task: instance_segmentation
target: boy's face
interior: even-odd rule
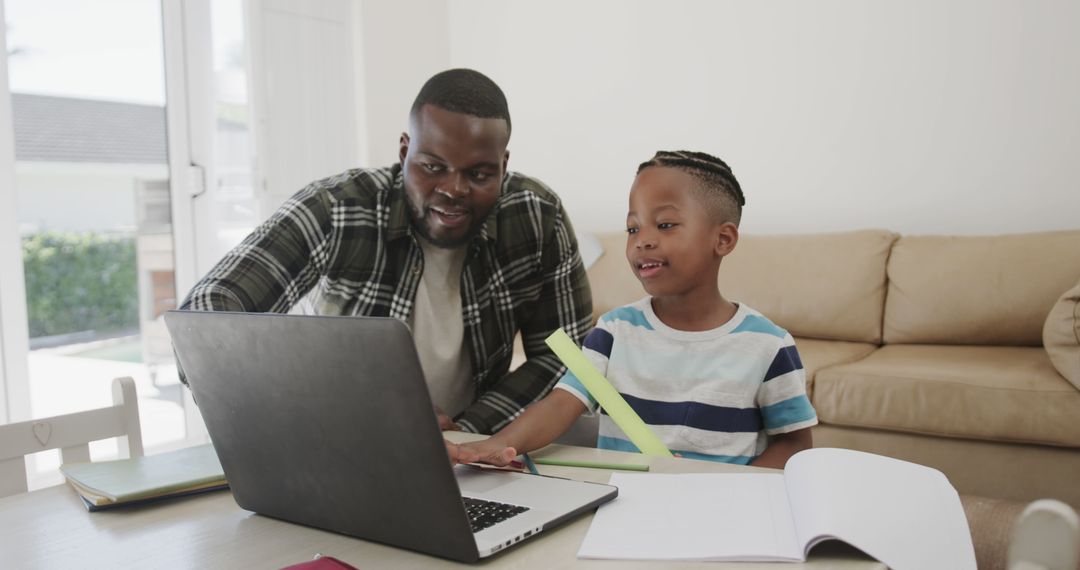
[[[692,189],[699,182],[690,175],[678,169],[654,166],[644,170],[636,177],[630,192],[627,222],[627,236],[626,255],[632,270],[649,294],[655,297],[684,295],[700,288],[716,288],[718,267],[721,258],[732,250],[737,240],[737,231],[732,223],[719,223],[712,219],[706,207],[696,197]]]

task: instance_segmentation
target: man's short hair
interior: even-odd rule
[[[511,121],[505,95],[495,82],[481,73],[471,69],[459,68],[443,71],[433,76],[423,85],[412,106],[410,116],[414,117],[424,105],[429,104],[451,112],[460,113],[482,118],[501,118],[506,122],[508,138],[511,131]]]
[[[699,181],[699,185],[693,189],[716,222],[733,222],[737,227],[741,218],[741,210],[745,203],[743,192],[731,169],[723,160],[705,153],[689,151],[658,151],[651,159],[639,165],[637,173],[647,168],[657,166],[674,168],[684,171]]]

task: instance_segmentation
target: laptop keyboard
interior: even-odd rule
[[[466,497],[463,497],[464,502],[473,533],[475,533],[529,510],[527,507]]]

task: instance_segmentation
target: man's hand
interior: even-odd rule
[[[516,456],[517,452],[513,447],[509,447],[494,440],[488,439],[480,441],[461,444],[457,444],[444,440],[450,460],[452,464],[481,462],[497,466],[504,466],[510,463]]]
[[[457,424],[444,412],[437,406],[434,408],[440,429],[444,431],[460,431],[461,427]]]

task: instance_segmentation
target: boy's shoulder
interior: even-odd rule
[[[759,311],[743,303],[739,303],[737,312],[730,321],[719,328],[726,329],[727,334],[750,333],[761,335],[765,338],[773,338],[780,344],[793,343],[793,339],[789,332],[775,323]],[[648,296],[632,303],[615,308],[601,315],[596,323],[598,327],[610,329],[622,326],[629,326],[652,330],[656,329],[651,322],[651,301]]]
[[[739,303],[739,310],[732,319],[731,334],[751,334],[755,336],[758,342],[772,344],[779,349],[795,344],[795,338],[783,327],[772,322],[769,317],[745,303]]]
[[[739,303],[739,308],[734,319],[738,319],[733,328],[731,333],[740,332],[748,332],[764,334],[781,340],[792,339],[790,333],[785,329],[776,324],[770,319],[759,311],[743,303]]]
[[[600,316],[597,321],[597,327],[609,328],[623,324],[643,328],[652,331],[654,327],[650,323],[646,313],[649,308],[650,298],[646,297],[635,302],[611,309]]]

